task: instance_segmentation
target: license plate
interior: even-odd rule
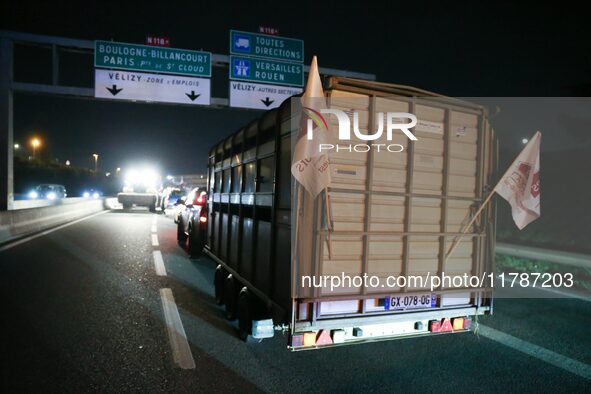
[[[431,308],[436,306],[436,297],[434,294],[426,293],[427,294],[404,295],[395,295],[385,298],[384,303],[385,310],[399,310],[410,309]]]

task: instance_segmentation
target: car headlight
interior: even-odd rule
[[[31,199],[37,199],[38,197],[38,193],[35,191],[31,191],[30,193],[29,191],[28,197]]]
[[[94,192],[93,194],[93,198],[96,199],[98,199],[100,196],[98,192]]]
[[[90,196],[89,192],[85,191],[83,194],[84,199],[85,198],[89,198]]]
[[[54,200],[56,198],[56,194],[53,192],[49,192],[48,194],[47,192],[46,198],[50,200]]]

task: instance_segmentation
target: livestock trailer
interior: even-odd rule
[[[350,151],[346,149],[328,151],[332,182],[327,190],[314,199],[296,182],[291,173],[293,144],[300,127],[299,98],[292,98],[223,140],[210,150],[208,180],[208,231],[205,252],[218,264],[214,280],[217,303],[224,305],[228,319],[238,318],[241,336],[260,338],[273,336],[273,329],[288,333],[288,349],[298,350],[405,337],[469,331],[474,316],[492,313],[492,294],[489,287],[440,283],[434,287],[426,282],[412,286],[386,283],[390,277],[418,278],[475,276],[485,278],[494,269],[495,219],[494,206],[487,207],[463,237],[452,255],[446,258],[452,243],[458,240],[466,222],[481,204],[494,183],[496,140],[488,121],[486,109],[479,105],[404,86],[336,77],[323,80],[328,106],[351,114],[356,111],[359,128],[365,133],[375,129],[377,116],[392,110],[414,114],[418,122],[412,130],[417,139],[413,142],[400,133],[393,136],[392,141],[404,149],[395,153],[386,150]],[[319,283],[326,277],[361,277],[365,275],[376,279],[372,285]]]

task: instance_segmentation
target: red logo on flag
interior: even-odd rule
[[[534,198],[537,198],[540,194],[540,175],[539,171],[535,173],[534,173],[531,186],[531,193]]]

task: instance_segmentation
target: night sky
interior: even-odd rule
[[[101,39],[143,44],[148,34],[170,37],[172,47],[203,50],[227,55],[229,29],[256,31],[260,25],[277,28],[281,36],[305,39],[306,64],[314,53],[322,66],[377,74],[378,81],[411,85],[455,97],[498,96],[561,96],[590,95],[591,77],[591,29],[587,13],[568,2],[553,3],[473,2],[356,2],[354,6],[343,2],[238,2],[229,6],[224,2],[98,2],[87,1],[72,5],[57,1],[32,2],[2,0],[0,11],[0,29],[92,40]],[[43,136],[45,154],[61,160],[70,159],[75,165],[90,166],[92,153],[99,153],[105,170],[136,160],[154,160],[163,171],[171,173],[201,172],[206,166],[206,154],[211,145],[257,116],[258,112],[251,111],[113,102],[16,94],[15,99],[15,141],[24,141],[33,133]],[[589,136],[565,129],[554,133],[551,148],[572,150],[576,146],[590,147]],[[24,52],[25,64],[15,65],[16,76],[42,80],[48,71],[41,58],[38,63]],[[63,79],[92,83],[92,67],[67,68]],[[507,135],[502,143],[513,144],[521,135]]]

